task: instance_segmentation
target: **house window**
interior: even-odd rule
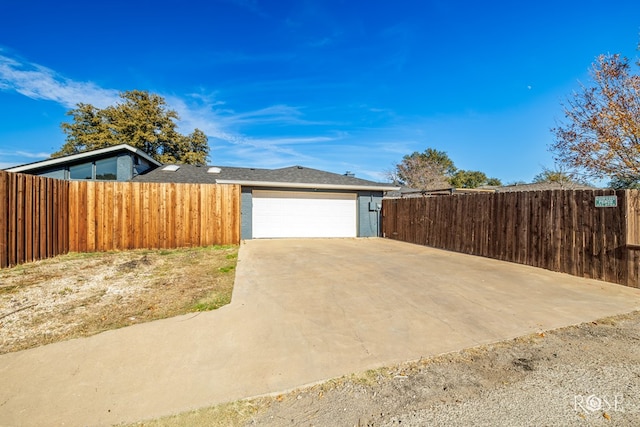
[[[85,163],[69,167],[69,173],[70,179],[85,180],[89,180],[93,179],[93,163]]]
[[[74,180],[117,180],[117,158],[108,158],[106,159],[98,160],[94,162],[78,164],[69,167],[69,179]]]
[[[151,168],[150,163],[145,160],[135,155],[134,160],[134,174],[139,174],[143,173]]]
[[[117,158],[113,157],[115,158],[111,158],[95,161],[95,180],[117,180]]]

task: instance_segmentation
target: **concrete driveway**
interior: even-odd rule
[[[255,240],[241,244],[233,303],[214,312],[188,315],[112,331],[91,337],[0,356],[0,425],[104,425],[146,419],[252,396],[280,392],[319,381],[396,362],[407,361],[640,309],[640,290],[546,271],[529,267],[381,239]]]

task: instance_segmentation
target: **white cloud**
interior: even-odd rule
[[[21,150],[0,150],[0,156],[5,157],[17,157],[33,159],[38,159],[50,157],[50,153],[42,152],[33,152]]]
[[[188,104],[184,99],[174,96],[167,96],[165,98],[170,108],[176,110],[180,118],[179,126],[184,133],[189,133],[197,128],[201,130],[210,137],[221,139],[227,141],[232,142],[238,137],[226,130],[219,115],[215,107],[222,103],[209,98],[201,98],[197,100],[199,101],[196,105]]]
[[[317,144],[317,143],[333,141],[338,139],[334,137],[322,136],[317,137],[299,137],[279,138],[275,138],[263,139],[263,141],[267,142],[271,145],[275,146],[290,145]]]
[[[19,165],[19,163],[4,162],[0,162],[0,170],[6,169],[12,167]]]
[[[229,125],[252,124],[266,124],[270,123],[287,124],[301,124],[305,125],[318,124],[325,124],[327,123],[314,122],[303,119],[302,108],[285,105],[275,105],[252,111],[241,113],[236,113],[232,111],[228,111],[229,115],[226,119]]]
[[[324,124],[328,123],[312,122],[304,118],[303,108],[280,104],[245,112],[237,112],[227,107],[225,102],[215,98],[215,94],[192,93],[182,97],[173,95],[163,96],[170,108],[176,110],[180,117],[179,126],[182,133],[190,133],[196,128],[202,130],[208,137],[224,141],[234,150],[233,157],[242,156],[249,164],[264,165],[278,165],[311,161],[315,159],[296,150],[291,146],[326,142],[341,138],[336,132],[331,136],[311,136],[276,138],[259,138],[247,136],[242,130],[250,126],[271,125],[298,125],[302,126]],[[0,91],[13,91],[35,100],[43,100],[55,102],[67,108],[75,108],[78,103],[87,103],[102,109],[119,101],[119,90],[102,88],[92,82],[78,82],[61,75],[53,70],[35,63],[9,56],[0,48]],[[48,153],[15,152],[0,154],[24,159],[40,159],[49,157]],[[215,147],[212,147],[212,156],[215,156]]]
[[[49,158],[51,153],[41,152],[32,152],[21,150],[0,150],[0,157],[2,157],[4,161],[0,161],[0,170],[20,165],[26,162],[37,161]],[[10,161],[5,160],[13,158],[16,160]]]
[[[302,125],[311,123],[304,120],[300,108],[283,105],[276,105],[252,111],[238,113],[226,108],[220,108],[224,103],[212,97],[202,96],[191,97],[195,102],[190,103],[182,98],[171,96],[165,98],[170,106],[177,111],[180,117],[180,127],[182,132],[190,132],[197,127],[211,138],[217,139],[229,144],[227,151],[223,156],[227,165],[263,167],[267,168],[287,166],[298,164],[316,163],[318,159],[293,148],[298,145],[310,145],[333,141],[340,138],[339,134],[328,136],[296,136],[276,138],[265,138],[248,136],[236,130],[247,126],[269,124],[291,124]],[[212,141],[211,157],[214,163],[219,163],[220,156],[216,151],[216,142]]]
[[[19,150],[20,151],[16,151],[14,155],[19,156],[36,159],[47,158],[45,157],[50,157],[50,153],[40,152],[35,153],[23,151]],[[0,154],[5,154],[1,152],[0,152]]]
[[[21,62],[13,58],[0,54],[0,90],[13,90],[27,97],[38,100],[48,100],[56,102],[68,108],[74,108],[79,102],[89,103],[102,108],[115,102],[118,98],[118,91],[102,88],[91,82],[76,82],[59,75],[52,70],[37,64],[26,62]]]

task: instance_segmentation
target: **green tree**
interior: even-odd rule
[[[459,188],[477,188],[484,185],[497,186],[502,185],[500,180],[496,178],[488,178],[485,173],[478,171],[457,170],[449,179],[450,184],[454,187]]]
[[[640,176],[628,176],[618,175],[613,177],[611,181],[609,182],[609,186],[614,189],[640,189]]]
[[[62,130],[67,135],[65,144],[51,157],[57,157],[125,143],[140,149],[159,161],[165,163],[179,163],[204,165],[209,154],[208,137],[199,129],[188,135],[179,134],[175,120],[180,120],[177,112],[167,108],[166,101],[161,96],[144,91],[134,90],[120,93],[121,103],[101,109],[97,108],[90,104],[81,103],[67,113],[73,120],[69,123],[61,123]]]
[[[556,160],[570,169],[575,170],[588,177],[597,178],[636,177],[640,176],[640,77],[633,69],[629,59],[616,55],[600,55],[591,68],[592,86],[588,87],[584,86],[563,104],[566,121],[551,130],[556,139],[549,149],[556,154]],[[635,61],[636,68],[640,65],[640,61]]]
[[[396,165],[394,172],[390,174],[393,179],[401,184],[418,189],[429,189],[439,185],[455,173],[456,169],[453,162],[445,152],[436,150],[428,147],[423,153],[415,152],[409,155],[405,155],[400,163]]]

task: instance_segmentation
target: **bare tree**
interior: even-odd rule
[[[571,189],[576,187],[589,185],[589,183],[578,175],[573,172],[566,169],[561,165],[556,165],[554,169],[543,167],[542,171],[533,178],[532,183],[552,183],[559,184],[561,188]]]
[[[640,61],[636,62],[634,67],[627,58],[615,55],[600,55],[593,64],[591,71],[593,83],[591,87],[584,86],[563,104],[566,121],[552,129],[556,139],[550,148],[555,153],[557,161],[568,168],[577,171],[587,177],[598,179],[609,178],[613,180],[636,181],[640,178],[640,76],[633,73],[633,68],[640,67]]]
[[[428,147],[423,153],[415,152],[410,155],[405,155],[400,163],[396,165],[395,170],[387,175],[394,178],[395,182],[417,189],[432,189],[439,186],[448,185],[448,179],[455,173],[456,169],[453,162],[444,151],[439,151]]]

